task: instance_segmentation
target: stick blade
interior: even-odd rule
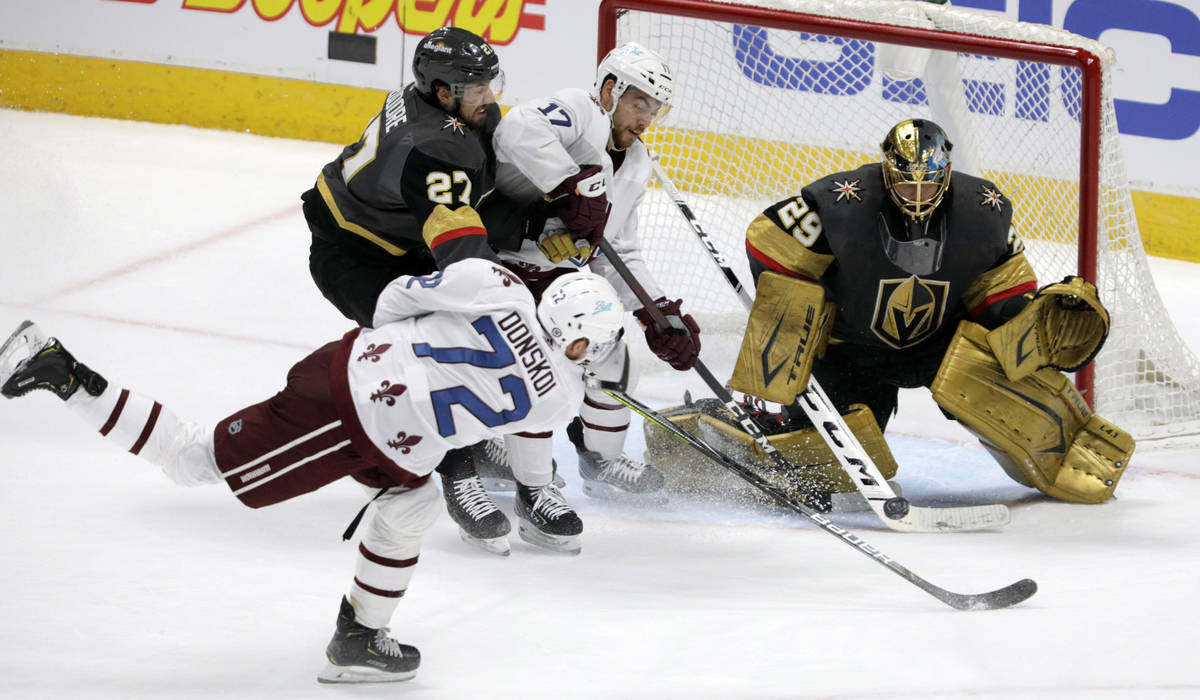
[[[1011,517],[1009,509],[1000,503],[991,505],[946,507],[932,507],[910,506],[904,517],[897,519],[888,517],[886,513],[881,514],[881,520],[892,530],[912,532],[961,532],[985,530],[1000,528],[1010,523]]]
[[[944,602],[958,610],[986,610],[1007,608],[1019,604],[1034,595],[1037,591],[1037,583],[1031,579],[1022,579],[1003,588],[980,594],[964,594],[948,593],[944,596],[937,596]]]

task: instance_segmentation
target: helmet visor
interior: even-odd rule
[[[456,97],[467,103],[476,104],[493,101],[497,101],[501,98],[505,84],[505,73],[501,70],[497,70],[496,75],[490,80],[482,80],[455,86]],[[493,99],[489,100],[489,94]]]

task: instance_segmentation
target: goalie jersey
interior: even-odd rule
[[[399,469],[407,473],[404,481],[431,473],[448,449],[468,446],[500,433],[552,431],[577,412],[584,396],[581,368],[550,348],[538,323],[532,296],[518,278],[499,264],[480,259],[466,259],[425,277],[399,277],[382,299],[376,316],[388,321],[373,329],[354,329],[343,338],[330,371],[334,401],[354,440],[354,447],[386,471]]]
[[[389,92],[382,109],[367,126],[359,141],[346,147],[338,158],[323,167],[316,186],[341,230],[398,257],[411,248],[424,246],[421,231],[422,224],[437,204],[479,206],[492,187],[494,166],[489,140],[499,118],[499,107],[493,103],[484,129],[476,131],[456,117],[425,101],[411,84],[402,91]]]
[[[493,141],[497,160],[496,171],[497,189],[512,200],[524,204],[535,201],[578,172],[581,165],[600,165],[604,173],[610,210],[604,236],[647,289],[653,299],[663,296],[645,265],[637,235],[638,220],[637,209],[644,196],[651,174],[648,148],[639,140],[625,150],[612,154],[607,150],[612,124],[599,105],[586,90],[569,87],[549,97],[525,102],[508,111],[496,129]],[[525,240],[518,251],[500,250],[500,257],[530,282],[551,278],[563,272],[578,269],[591,262],[590,270],[605,277],[617,289],[626,308],[639,308],[641,304],[603,257],[584,260],[570,258],[557,265],[550,263],[533,240]]]
[[[830,175],[803,188],[800,195],[774,204],[757,217],[747,229],[747,250],[755,279],[763,269],[820,281],[837,306],[831,340],[902,350],[938,340],[946,343],[960,319],[969,318],[992,328],[1016,313],[1026,302],[1021,295],[1036,290],[1036,277],[1011,226],[1012,203],[990,181],[953,171],[947,196],[930,217],[927,230],[940,245],[932,270],[915,273],[903,268],[889,248],[895,249],[897,233],[905,231],[904,215],[892,205],[878,162],[851,171]]]

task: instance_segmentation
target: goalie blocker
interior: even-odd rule
[[[824,287],[810,280],[799,279],[764,270],[758,278],[757,291],[730,384],[733,389],[783,405],[790,405],[807,386],[815,359],[823,354],[834,316],[835,306],[826,302]]]

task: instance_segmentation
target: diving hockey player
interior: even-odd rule
[[[495,259],[466,258],[428,276],[400,276],[385,288],[374,313],[375,328],[358,328],[314,351],[291,368],[284,389],[266,401],[238,410],[210,426],[184,421],[157,402],[109,382],[97,372],[75,359],[56,338],[45,338],[37,326],[25,321],[0,348],[0,393],[11,399],[41,388],[62,398],[70,410],[115,444],[159,466],[173,482],[190,486],[224,481],[243,505],[261,508],[313,491],[347,475],[379,492],[358,548],[354,577],[338,611],[335,633],[327,648],[328,664],[317,677],[322,682],[398,681],[413,677],[420,663],[419,650],[389,637],[387,626],[417,564],[421,539],[442,506],[429,474],[448,452],[505,432],[549,430],[577,410],[583,396],[582,375],[619,347],[621,307],[613,292],[596,301],[608,283],[589,272],[566,276],[537,306],[525,285]],[[439,244],[471,245],[490,256],[478,217],[472,209],[436,207],[425,223],[426,240],[436,255]],[[518,494],[517,517],[537,528],[554,522],[563,500],[547,472]],[[555,538],[567,548],[570,536]]]
[[[592,91],[574,88],[520,104],[506,114],[494,134],[498,190],[522,205],[547,200],[550,217],[537,235],[525,237],[518,250],[499,249],[500,257],[538,293],[561,274],[587,267],[609,279],[644,327],[649,349],[677,370],[688,370],[695,362],[700,349],[699,327],[677,299],[668,299],[653,279],[639,252],[637,212],[651,177],[649,153],[639,136],[669,109],[674,86],[669,68],[657,54],[633,42],[610,51],[599,65]],[[622,453],[631,413],[603,391],[589,388],[579,416],[568,425],[568,434],[577,452],[584,493],[594,497],[660,501],[663,478],[657,470]],[[523,482],[524,470],[544,471],[552,462],[551,431],[506,436],[504,440],[493,440],[475,453],[475,464],[489,486]],[[600,236],[607,238],[674,326],[668,332],[660,331],[605,258],[595,256]]]
[[[1110,320],[1092,284],[1076,276],[1040,288],[1012,225],[1012,204],[993,182],[951,170],[951,143],[939,125],[919,118],[896,123],[881,143],[882,161],[816,180],[794,196],[770,206],[747,228],[746,247],[758,291],[731,383],[734,388],[785,406],[772,440],[798,464],[829,464],[810,478],[845,489],[851,486],[794,400],[814,376],[888,478],[897,470],[882,433],[897,407],[898,388],[929,387],[940,408],[974,433],[1014,480],[1060,500],[1101,504],[1111,496],[1135,447],[1130,435],[1093,413],[1063,373],[1079,370],[1097,354],[1107,335]],[[719,434],[744,446],[750,442],[740,431],[722,430]]]

